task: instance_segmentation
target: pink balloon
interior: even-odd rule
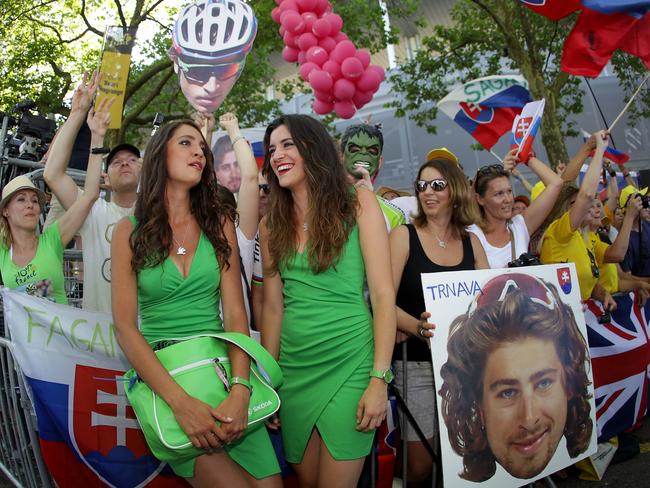
[[[330,74],[320,69],[317,69],[310,72],[308,79],[310,84],[314,90],[323,91],[328,91],[332,88],[333,82],[332,78]]]
[[[366,71],[374,71],[379,75],[380,79],[382,82],[385,78],[385,73],[384,69],[380,66],[376,65],[371,65],[367,67]]]
[[[344,78],[341,78],[334,83],[333,88],[333,93],[334,97],[338,100],[351,100],[355,93],[356,89],[354,83]]]
[[[298,57],[297,62],[302,65],[303,64],[306,62],[306,56],[304,51],[300,51],[298,55]]]
[[[296,33],[300,31],[304,28],[304,23],[302,17],[296,12],[290,10],[282,13],[280,18],[282,26],[289,32]]]
[[[330,102],[327,102],[316,99],[312,105],[314,112],[320,115],[325,115],[331,112],[334,108],[334,104]]]
[[[314,93],[314,97],[318,100],[330,103],[333,103],[333,97],[329,91],[322,91],[314,90],[313,93]]]
[[[356,107],[360,108],[367,104],[372,99],[373,95],[373,91],[362,91],[358,88],[352,99],[353,102]]]
[[[312,32],[312,29],[315,22],[318,18],[315,13],[311,12],[305,12],[301,14],[304,24],[305,28],[305,32]]]
[[[330,73],[330,74],[334,80],[338,80],[342,76],[341,72],[340,65],[334,61],[330,59],[330,60],[325,61],[323,65],[322,64],[322,69]]]
[[[282,55],[283,59],[288,62],[292,63],[297,61],[298,60],[298,56],[300,51],[292,47],[286,46],[283,48]]]
[[[310,62],[306,62],[300,66],[299,71],[301,77],[304,81],[308,81],[309,74],[315,69],[319,69],[319,66],[317,64]]]
[[[286,46],[293,47],[297,47],[297,39],[295,35],[293,33],[289,32],[285,32],[283,36],[283,40]]]
[[[306,60],[313,63],[317,64],[320,68],[328,59],[328,53],[322,47],[318,46],[313,46],[306,51]]]
[[[286,32],[286,30],[284,26],[280,25],[279,30],[280,36],[284,36]]]
[[[328,53],[331,53],[336,46],[336,42],[333,38],[328,36],[323,38],[319,40],[319,46],[323,47]]]
[[[333,36],[337,44],[343,41],[348,40],[349,40],[348,36],[344,33],[343,32],[339,32],[339,33]]]
[[[381,81],[380,77],[375,70],[366,70],[362,75],[356,82],[356,85],[358,89],[365,92],[370,91],[374,91],[376,87],[380,85]]]
[[[283,12],[288,10],[292,10],[298,12],[298,6],[296,0],[283,0],[279,5],[280,10]]]
[[[337,62],[342,64],[345,59],[355,56],[356,52],[356,48],[352,42],[348,40],[343,41],[339,42],[332,52],[330,58]]]
[[[367,50],[363,49],[359,50],[357,50],[356,55],[356,57],[360,60],[362,64],[364,69],[368,67],[370,63],[371,59],[371,55],[370,54]]]
[[[279,6],[282,2],[284,0],[275,0],[276,5],[277,5]]]
[[[329,2],[329,0],[317,0],[316,5],[314,8],[314,10],[317,14],[321,14],[327,10],[331,6]]]
[[[275,7],[271,12],[271,16],[274,22],[278,23],[279,25],[280,21],[280,16],[282,12],[279,7]]]
[[[320,38],[328,37],[332,31],[331,24],[326,18],[321,18],[316,20],[313,24],[312,29],[313,34]]]
[[[363,66],[361,62],[358,58],[354,57],[350,57],[341,62],[341,71],[344,77],[350,80],[354,81],[360,78],[364,72]]]
[[[309,11],[313,11],[316,6],[317,2],[317,0],[297,0],[297,3],[301,11],[304,12]]]
[[[331,35],[335,35],[340,32],[343,25],[343,21],[341,17],[337,14],[333,13],[330,13],[322,17],[325,20],[330,23],[331,31]]]
[[[307,32],[302,34],[298,37],[297,44],[301,51],[307,51],[311,47],[315,46],[319,43],[317,39],[311,32]]]
[[[338,117],[345,119],[349,119],[355,114],[356,110],[355,106],[351,100],[345,100],[343,101],[338,101],[334,103],[334,110]]]

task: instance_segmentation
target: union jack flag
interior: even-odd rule
[[[611,322],[599,325],[598,319],[603,313],[602,305],[592,300],[588,300],[585,315],[593,372],[596,408],[598,441],[607,439],[631,428],[639,427],[647,411],[649,398],[650,373],[650,302],[642,309],[636,304],[635,293],[615,295],[617,310],[611,313]]]

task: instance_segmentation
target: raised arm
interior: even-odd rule
[[[607,172],[610,176],[607,187],[607,200],[605,205],[610,212],[614,212],[618,205],[619,193],[615,170],[609,162],[604,163]]]
[[[102,161],[101,154],[90,154],[86,174],[84,192],[73,203],[59,220],[59,226],[62,242],[64,246],[73,238],[86,219],[94,203],[99,196],[99,189]],[[101,147],[104,141],[104,137],[111,120],[110,107],[116,98],[104,98],[95,111],[91,109],[87,118],[87,122],[91,130],[91,147]]]
[[[529,193],[533,192],[532,191],[533,186],[515,167],[511,172],[514,178],[521,182],[524,187],[528,193]]]
[[[220,117],[219,122],[223,129],[226,130],[230,138],[235,157],[239,165],[241,177],[241,183],[239,191],[237,208],[239,216],[239,228],[243,232],[247,239],[253,239],[257,231],[259,216],[259,200],[258,177],[258,169],[251,146],[241,133],[237,119],[235,115],[231,113],[226,113]]]
[[[529,168],[541,179],[546,187],[523,213],[524,218],[529,234],[532,235],[543,223],[552,209],[558,197],[563,184],[562,178],[544,163],[535,157],[531,157],[528,163]]]
[[[616,263],[623,261],[629,245],[630,234],[635,220],[642,208],[641,196],[637,194],[628,199],[625,215],[619,232],[612,245],[607,248],[604,257],[605,262]]]
[[[604,131],[598,131],[594,136],[597,146],[593,157],[578,192],[575,202],[569,211],[570,215],[571,231],[577,230],[580,226],[590,208],[593,203],[594,196],[596,193],[602,167],[603,154],[607,145],[607,133]]]
[[[66,172],[68,163],[70,159],[74,142],[92,103],[93,96],[98,86],[98,77],[95,71],[89,81],[86,73],[82,82],[74,92],[70,115],[58,132],[49,152],[44,171],[44,179],[65,210],[69,209],[78,197],[78,188],[75,182]]]
[[[265,224],[265,218],[260,224],[260,240],[262,259],[264,270],[263,303],[262,322],[256,325],[261,332],[262,344],[277,360],[280,350],[280,336],[284,309],[283,290],[283,286],[281,278],[278,272],[273,271],[271,267],[271,259],[268,248],[268,231]]]
[[[359,228],[360,244],[363,257],[373,310],[374,355],[373,370],[385,371],[390,368],[396,333],[395,290],[391,276],[391,261],[389,241],[383,216],[376,198],[372,192],[363,188],[357,188],[359,204],[357,219]],[[372,377],[367,388],[359,402],[357,413],[357,431],[369,431],[378,427],[386,416],[387,387],[381,378]]]
[[[591,154],[597,147],[597,141],[594,133],[592,134],[588,140],[583,143],[576,154],[571,160],[567,166],[562,176],[563,182],[575,182],[580,172],[581,167]]]

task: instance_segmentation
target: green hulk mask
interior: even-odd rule
[[[359,131],[347,138],[343,150],[344,161],[347,172],[356,178],[360,178],[357,169],[360,166],[365,168],[369,173],[372,179],[375,179],[382,162],[382,142],[378,137],[374,137],[363,131]]]

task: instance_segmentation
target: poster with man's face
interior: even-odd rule
[[[597,446],[594,392],[586,330],[575,266],[570,263],[532,267],[421,274],[426,308],[436,326],[431,344],[445,488],[469,487],[479,483],[487,487],[503,488],[520,486],[551,474],[595,453]]]

